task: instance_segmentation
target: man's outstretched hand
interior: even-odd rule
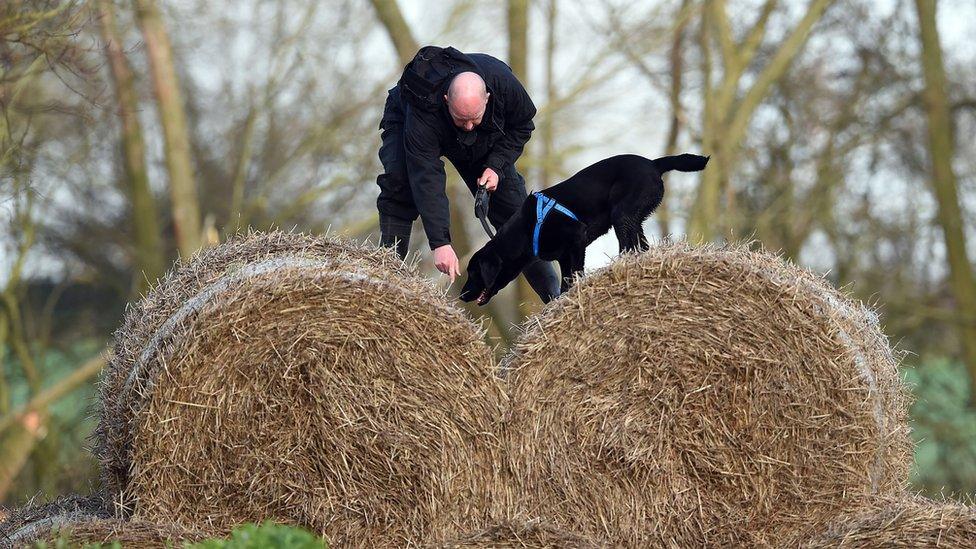
[[[493,192],[497,187],[499,180],[499,178],[496,172],[490,168],[486,168],[482,175],[477,181],[478,186],[485,186],[489,192]]]
[[[456,277],[460,275],[459,265],[459,261],[455,252],[450,244],[446,244],[433,250],[434,256],[434,264],[439,271],[451,277],[451,283],[453,284]]]

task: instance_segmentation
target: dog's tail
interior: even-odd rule
[[[662,157],[654,160],[652,162],[656,170],[662,174],[672,170],[676,170],[684,172],[694,172],[703,170],[708,162],[710,157],[684,153],[679,155]]]

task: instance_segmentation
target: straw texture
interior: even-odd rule
[[[595,549],[607,546],[573,533],[559,529],[536,520],[523,522],[514,522],[508,521],[493,525],[480,531],[429,547],[433,549],[550,549]]]
[[[95,544],[111,545],[116,542],[126,549],[160,549],[170,547],[181,547],[184,542],[198,541],[207,538],[204,534],[175,526],[159,525],[143,521],[126,521],[114,519],[74,518],[55,517],[55,522],[45,522],[33,530],[31,538],[20,538],[12,546],[19,548],[33,547],[37,542],[45,542],[48,547],[56,547],[58,542],[65,541],[72,547],[80,547]]]
[[[96,520],[110,516],[110,512],[103,497],[96,495],[85,496],[77,495],[61,496],[54,501],[39,505],[31,502],[19,509],[11,509],[8,516],[0,524],[0,547],[10,547],[28,545],[44,537],[52,528],[56,529],[59,525],[71,523]]]
[[[928,548],[967,549],[976,547],[976,508],[950,501],[938,502],[919,497],[905,496],[899,499],[878,499],[867,509],[857,514],[835,521],[828,529],[827,533],[810,541],[804,546],[808,549],[841,547],[855,549],[865,549],[882,547],[894,549],[924,547]]]
[[[414,267],[401,261],[392,251],[338,238],[313,236],[297,233],[251,231],[235,236],[220,246],[203,249],[190,258],[178,260],[168,274],[157,282],[144,298],[128,306],[121,326],[114,335],[114,350],[102,375],[99,422],[93,435],[94,450],[102,465],[103,482],[110,493],[119,493],[126,484],[129,473],[131,442],[130,410],[126,409],[128,401],[118,398],[128,377],[148,345],[166,345],[165,341],[152,341],[160,334],[160,329],[189,299],[227,275],[233,275],[246,265],[284,256],[334,261],[337,265],[357,265],[365,263],[401,276],[416,275]]]
[[[495,377],[492,354],[482,340],[482,330],[436,290],[390,256],[335,240],[310,246],[280,246],[293,235],[260,235],[256,241],[242,240],[229,245],[241,249],[264,246],[269,238],[279,244],[276,253],[251,253],[232,270],[219,265],[235,255],[220,247],[172,272],[134,311],[117,335],[119,350],[104,383],[99,448],[115,501],[134,518],[222,533],[241,522],[270,519],[305,526],[327,537],[332,545],[401,546],[442,539],[460,527],[484,523],[488,493],[497,480],[498,425],[507,404],[503,389]]]
[[[637,546],[782,545],[874,495],[898,493],[907,482],[911,445],[906,424],[907,401],[898,377],[897,363],[873,315],[811,274],[770,255],[741,248],[695,248],[683,243],[666,243],[640,255],[629,255],[590,275],[527,324],[525,332],[505,362],[513,410],[504,435],[511,486],[508,500],[498,502],[497,513],[541,517],[556,526],[618,544]]]

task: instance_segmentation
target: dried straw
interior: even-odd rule
[[[430,546],[437,549],[522,549],[595,549],[607,546],[584,537],[552,526],[536,520],[519,522],[507,521],[490,526],[475,533]]]
[[[171,274],[147,300],[179,299],[179,303],[139,305],[140,310],[165,309],[166,314],[153,314],[153,332],[134,320],[125,326],[141,326],[134,335],[124,329],[117,334],[125,359],[114,360],[103,395],[105,399],[101,445],[104,461],[117,470],[113,499],[136,518],[224,532],[237,523],[269,519],[306,526],[328,537],[332,545],[402,545],[441,539],[462,524],[478,524],[488,507],[484,500],[495,479],[498,422],[504,412],[505,394],[493,374],[492,354],[482,340],[482,331],[425,280],[370,256],[359,259],[342,247],[319,254],[279,253],[265,256],[183,292],[171,281],[189,278],[181,269]],[[186,269],[208,270],[191,262]]]
[[[63,524],[96,520],[110,516],[110,512],[103,498],[99,495],[71,495],[61,497],[52,502],[41,504],[30,502],[22,508],[11,510],[9,516],[0,523],[0,547],[10,547],[28,545],[39,539],[43,539],[45,534]]]
[[[402,276],[412,276],[416,272],[413,265],[402,262],[392,251],[334,237],[321,237],[295,233],[251,231],[245,234],[236,235],[220,246],[203,249],[190,258],[178,260],[168,274],[158,281],[143,299],[127,306],[122,326],[116,331],[114,353],[102,375],[100,420],[93,435],[94,449],[101,462],[103,482],[110,493],[118,493],[127,484],[131,441],[127,438],[131,431],[131,415],[125,407],[127,402],[118,398],[125,380],[152,338],[158,334],[161,327],[188,300],[223,277],[238,272],[243,266],[268,260],[284,255],[313,259],[329,259],[339,264],[359,265],[363,262]]]
[[[894,549],[901,548],[931,547],[969,549],[976,547],[976,508],[950,501],[938,502],[919,497],[906,496],[898,499],[878,499],[866,510],[835,521],[830,525],[825,534],[807,542],[804,546],[809,549],[835,547],[862,549],[881,547]]]
[[[510,371],[512,415],[504,436],[513,485],[498,503],[497,513],[538,516],[559,527],[631,546],[778,545],[821,524],[838,511],[864,501],[871,495],[896,493],[906,484],[911,455],[905,395],[899,381],[896,362],[874,315],[852,302],[818,278],[769,255],[740,248],[696,248],[681,243],[661,245],[644,254],[626,256],[587,277],[532,321],[504,364]]]
[[[79,520],[62,520],[56,523],[51,523],[37,530],[34,538],[18,541],[13,547],[33,547],[36,542],[46,542],[49,547],[54,547],[58,541],[65,541],[72,547],[87,546],[91,544],[109,544],[118,543],[126,549],[157,549],[182,546],[182,542],[192,542],[207,538],[206,534],[170,525],[158,525],[143,521],[126,521],[115,519],[83,519]]]

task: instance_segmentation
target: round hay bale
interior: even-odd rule
[[[912,458],[905,395],[899,380],[896,361],[873,316],[816,277],[773,256],[737,248],[695,248],[683,243],[667,243],[638,255],[625,256],[584,279],[531,322],[503,366],[510,371],[511,418],[505,437],[513,485],[501,508],[544,518],[557,526],[625,545],[717,546],[777,544],[872,495],[894,493],[904,488]]]
[[[223,277],[237,272],[246,265],[267,261],[280,256],[330,260],[337,264],[359,265],[365,263],[401,276],[414,276],[416,266],[402,262],[394,252],[386,248],[379,248],[340,238],[315,236],[297,233],[251,231],[245,234],[235,235],[222,245],[200,250],[190,258],[177,260],[172,269],[149,290],[144,298],[128,306],[121,326],[114,335],[115,345],[101,379],[100,420],[93,434],[93,446],[102,466],[103,483],[110,493],[119,493],[128,481],[131,448],[129,403],[119,398],[127,375],[164,324],[191,298]]]
[[[537,520],[530,521],[505,521],[474,533],[428,547],[435,549],[478,549],[482,548],[503,549],[595,549],[608,546],[582,536],[552,526]]]
[[[105,441],[105,447],[128,439],[119,470],[125,471],[113,497],[136,518],[225,532],[238,523],[271,520],[309,527],[327,537],[332,544],[401,545],[442,538],[463,520],[476,520],[485,513],[488,487],[494,482],[498,426],[506,401],[501,384],[496,380],[491,350],[482,341],[482,330],[427,282],[379,263],[324,256],[278,254],[219,276],[180,304],[169,304],[170,316],[136,346],[120,342],[131,359],[113,362],[116,390],[102,395],[118,403],[104,408],[105,434],[117,429],[122,433]]]
[[[976,546],[976,508],[951,501],[938,502],[919,497],[906,497],[899,499],[880,499],[874,502],[870,508],[834,521],[823,535],[811,540],[804,545],[807,549],[841,547],[855,549],[864,549],[883,547],[894,549],[903,548],[930,547],[968,549]]]

